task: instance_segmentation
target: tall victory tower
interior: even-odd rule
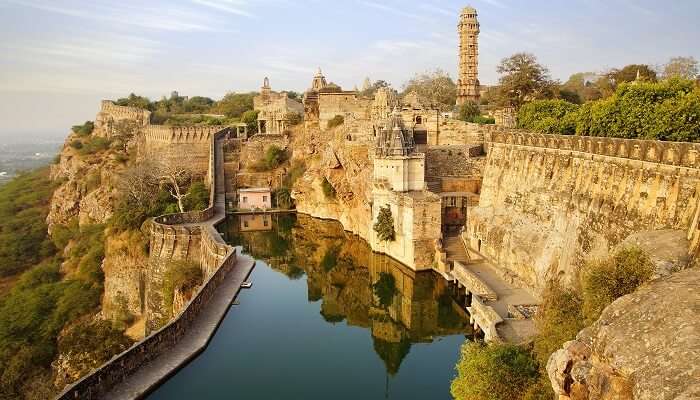
[[[478,78],[478,47],[479,23],[477,19],[477,13],[475,9],[471,7],[465,7],[461,13],[458,28],[458,32],[460,37],[459,52],[459,77],[457,85],[457,105],[461,105],[469,101],[477,103],[479,99],[479,88],[480,84]]]

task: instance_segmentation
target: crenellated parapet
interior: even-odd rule
[[[145,130],[145,138],[147,143],[151,142],[156,143],[156,142],[168,144],[173,143],[193,144],[200,143],[206,143],[212,140],[213,136],[217,133],[226,129],[226,126],[176,126],[150,125]]]
[[[115,121],[124,120],[131,120],[136,121],[139,125],[144,126],[149,125],[151,112],[137,107],[121,106],[115,104],[110,100],[102,100],[100,111],[97,115],[95,123],[97,128],[108,126]]]
[[[661,164],[694,168],[700,168],[700,144],[696,143],[674,142],[634,139],[628,139],[605,137],[556,135],[521,132],[491,132],[490,142],[567,151],[573,151],[611,157],[628,159]]]

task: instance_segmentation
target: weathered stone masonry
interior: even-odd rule
[[[489,150],[482,186],[479,205],[471,212],[465,237],[470,246],[482,253],[512,280],[527,286],[536,292],[542,289],[548,280],[558,276],[571,280],[584,260],[604,256],[632,233],[662,229],[686,230],[691,252],[698,249],[698,202],[700,191],[700,144],[519,133],[494,133],[487,138]]]

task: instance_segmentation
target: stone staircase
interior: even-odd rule
[[[443,247],[446,253],[448,262],[458,261],[464,263],[468,263],[470,259],[462,241],[459,235],[445,237]]]

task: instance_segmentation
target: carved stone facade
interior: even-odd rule
[[[478,103],[480,95],[479,88],[480,84],[478,78],[478,47],[479,23],[477,19],[477,13],[475,9],[471,7],[467,7],[462,10],[458,26],[458,30],[460,39],[459,48],[459,72],[457,105],[461,105],[467,102],[471,102]]]
[[[262,134],[283,134],[288,127],[287,113],[295,113],[302,115],[304,111],[303,105],[297,101],[289,98],[286,92],[275,92],[271,90],[269,80],[266,76],[260,94],[254,98],[254,108],[258,112],[258,132]]]

